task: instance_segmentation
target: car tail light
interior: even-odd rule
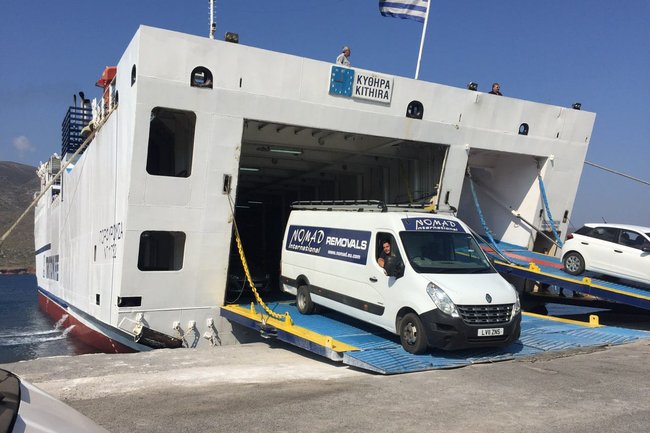
[[[566,240],[574,239],[573,238],[573,234],[571,233],[567,235]]]

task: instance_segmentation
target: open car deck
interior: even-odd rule
[[[271,319],[258,305],[229,305],[221,308],[221,315],[234,323],[259,331],[263,335],[283,341],[348,365],[383,374],[395,374],[436,369],[455,368],[480,363],[494,362],[534,356],[546,352],[557,352],[588,347],[622,344],[650,337],[650,332],[604,326],[524,313],[522,320],[522,331],[520,339],[507,347],[491,349],[481,349],[447,352],[434,350],[424,355],[413,355],[403,350],[398,337],[380,328],[359,321],[326,309],[321,309],[320,314],[306,315],[300,314],[293,303],[275,303],[268,306],[277,313],[289,314],[293,324],[288,324],[286,320]]]

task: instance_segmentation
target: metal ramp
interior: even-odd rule
[[[326,309],[319,314],[301,315],[291,303],[273,303],[268,306],[276,312],[282,314],[289,313],[293,323],[270,318],[259,306],[229,305],[221,308],[221,315],[230,321],[258,331],[263,335],[277,339],[351,366],[383,374],[395,374],[428,370],[455,368],[474,364],[495,362],[533,356],[544,352],[561,351],[586,347],[616,345],[650,337],[650,332],[603,326],[548,317],[525,313],[522,319],[522,332],[520,340],[504,348],[490,349],[478,349],[452,352],[434,351],[425,355],[414,355],[407,352],[401,347],[398,337],[381,329]]]
[[[613,302],[647,310],[650,310],[650,287],[645,288],[641,285],[635,286],[611,282],[587,276],[573,276],[563,271],[560,259],[555,257],[529,251],[524,248],[502,243],[498,246],[502,251],[514,264],[507,264],[495,256],[495,267],[500,273],[513,275],[542,283],[556,286],[576,292],[597,297],[603,300]],[[493,250],[489,247],[483,247],[489,255]],[[594,275],[587,272],[585,275]]]

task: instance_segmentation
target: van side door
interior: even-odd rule
[[[399,298],[400,294],[398,286],[398,282],[404,274],[405,268],[404,256],[396,237],[392,232],[384,231],[380,231],[375,234],[374,239],[374,255],[369,259],[367,268],[369,276],[368,280],[373,292],[376,294],[377,301],[384,309],[382,315],[374,319],[376,323],[387,329],[392,329],[397,311],[403,304]]]

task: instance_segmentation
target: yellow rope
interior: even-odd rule
[[[234,208],[230,194],[227,195],[229,200],[235,233],[235,238],[239,254],[246,278],[252,290],[257,302],[269,316],[279,320],[284,320],[288,324],[294,324],[288,312],[283,315],[275,312],[268,307],[259,294],[252,280],[245,256],[243,247],[236,222],[234,212]]]

